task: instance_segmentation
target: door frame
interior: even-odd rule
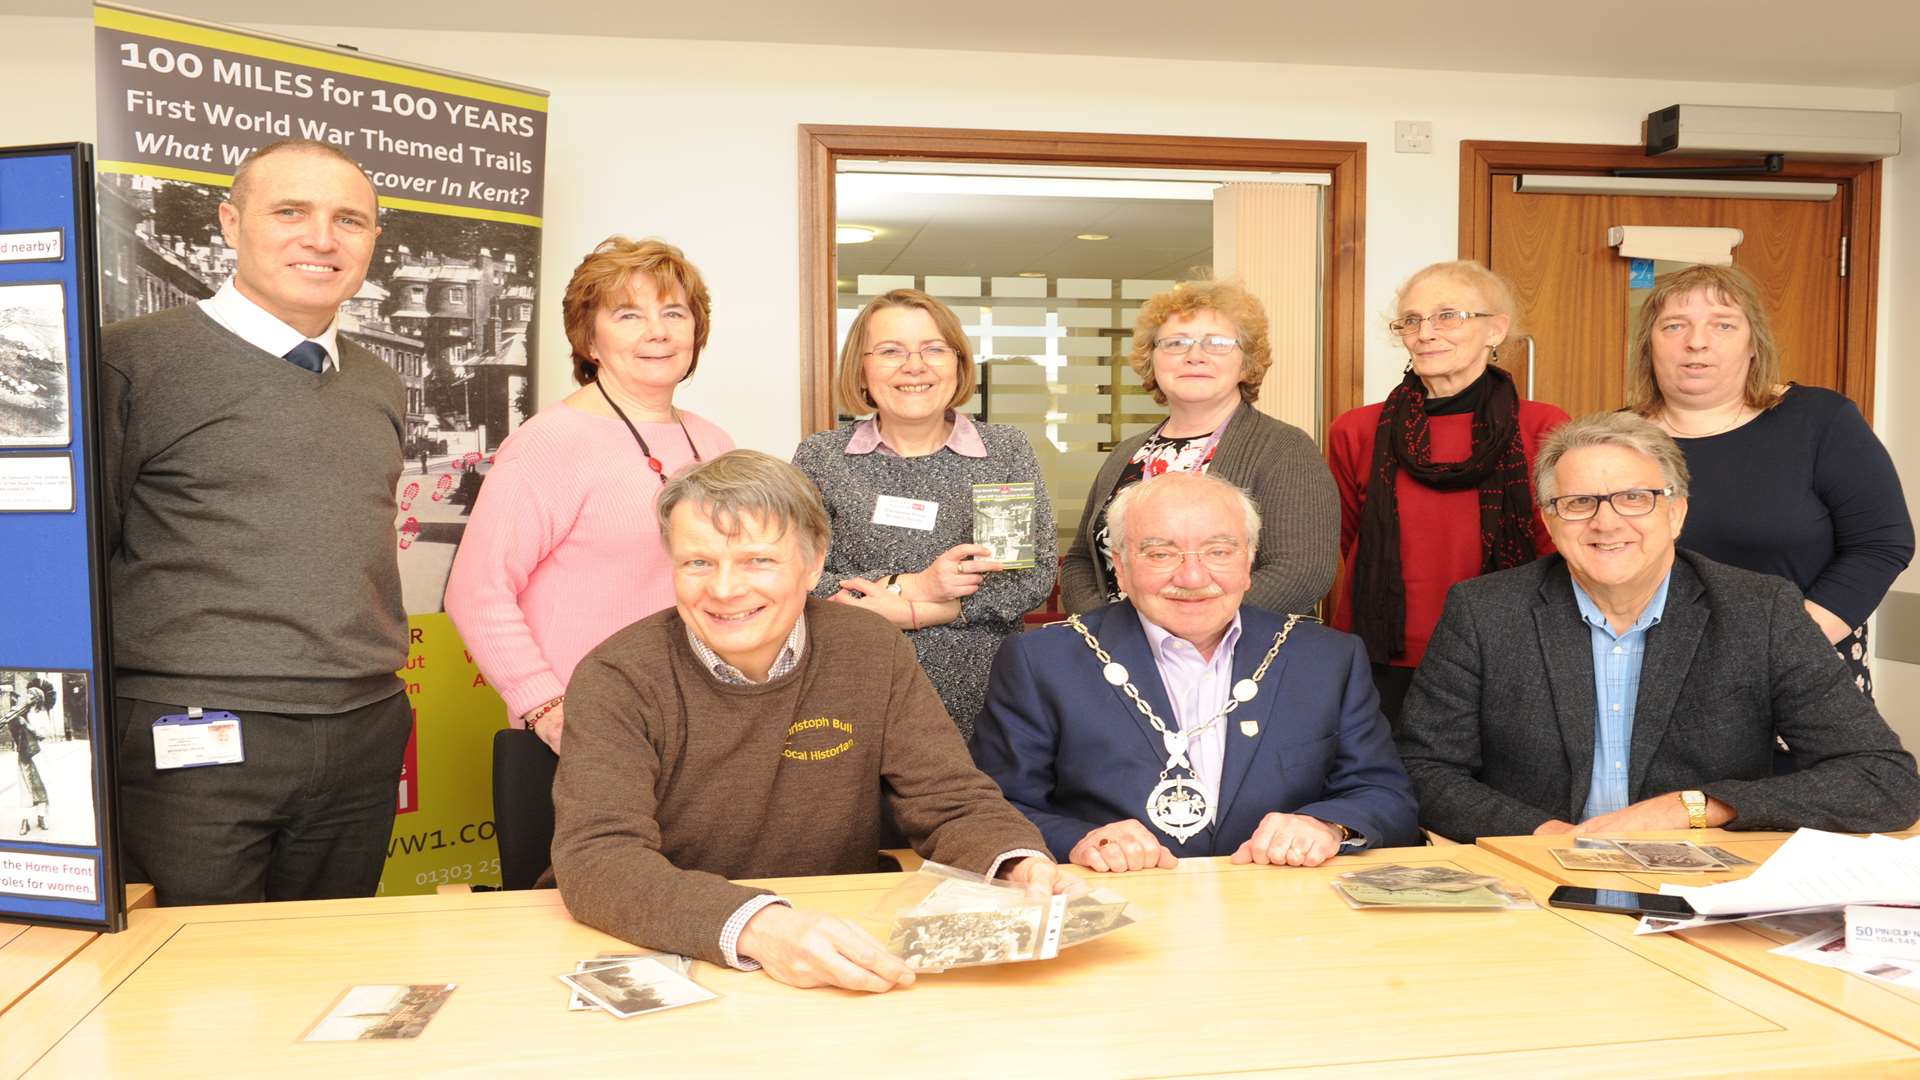
[[[1833,182],[1840,186],[1847,210],[1847,257],[1843,279],[1842,352],[1839,361],[1841,391],[1854,401],[1871,424],[1873,418],[1882,162],[1788,161],[1775,177],[1782,180]],[[1462,141],[1461,148],[1459,227],[1459,257],[1488,263],[1492,251],[1491,190],[1494,175],[1521,172],[1603,175],[1616,168],[1673,168],[1728,165],[1726,159],[1646,155],[1642,146],[1490,141]]]
[[[1237,169],[1253,171],[1309,171],[1329,173],[1324,240],[1327,259],[1322,316],[1322,431],[1342,412],[1363,403],[1364,257],[1365,143],[1096,133],[805,124],[799,126],[800,288],[803,342],[800,357],[802,434],[807,435],[834,426],[832,390],[836,337],[835,175],[839,158],[875,158],[984,163]]]

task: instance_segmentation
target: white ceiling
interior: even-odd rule
[[[946,7],[856,0],[726,0],[720,3],[593,4],[572,0],[530,6],[523,0],[331,0],[323,6],[280,0],[145,0],[169,13],[243,25],[314,25],[675,39],[732,40],[1333,65],[1887,88],[1920,83],[1920,3],[1915,0],[1842,0],[1816,5],[1800,0],[1461,0],[1443,5],[1414,0],[1347,0],[1346,4],[1295,0],[1219,0],[1197,7],[1161,0],[980,0]],[[87,16],[87,0],[0,0],[0,14]]]

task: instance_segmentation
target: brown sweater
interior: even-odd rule
[[[903,634],[872,613],[812,599],[806,604],[807,646],[797,669],[765,684],[732,687],[716,680],[692,653],[681,617],[671,608],[621,630],[583,659],[568,684],[565,745],[555,783],[554,871],[564,900],[576,919],[639,945],[723,963],[718,939],[729,916],[760,891],[726,879],[872,872],[876,867],[883,796],[917,851],[929,859],[980,873],[1014,849],[1046,850],[1040,835],[976,767]]]

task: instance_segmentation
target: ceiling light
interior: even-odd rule
[[[1084,241],[1102,241],[1111,239],[1110,234],[1096,233],[1082,233],[1076,235],[1076,239]]]
[[[1044,272],[1038,271],[1024,271],[1018,273],[1017,276],[1023,278],[1044,278],[1048,275]]]
[[[841,224],[836,226],[836,240],[838,245],[849,245],[867,243],[874,239],[878,230],[865,226]]]

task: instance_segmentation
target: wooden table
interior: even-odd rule
[[[6,1011],[101,935],[91,930],[57,928],[16,923],[0,923],[0,1012]],[[136,884],[125,888],[128,909],[151,907],[155,901],[152,885]]]
[[[1796,939],[1794,934],[1749,922],[1671,933],[1719,957],[1754,972],[1916,1048],[1920,1048],[1920,991],[1772,953],[1773,948]],[[1757,867],[1738,867],[1710,874],[1663,874],[1578,871],[1562,868],[1549,852],[1552,848],[1573,846],[1571,836],[1483,837],[1478,844],[1558,883],[1656,893],[1663,882],[1701,886],[1745,877]],[[1719,846],[1756,863],[1764,862],[1791,834],[1736,832],[1710,828],[1702,834],[1686,830],[1632,834],[1640,839],[1689,839]],[[1916,835],[1912,831],[1888,834],[1898,837]],[[1632,926],[1624,917],[1610,916]]]
[[[1385,1077],[1834,1075],[1920,1074],[1920,1052],[1681,940],[1633,937],[1625,918],[1550,909],[1502,912],[1351,911],[1327,886],[1334,874],[1370,863],[1438,864],[1497,874],[1543,898],[1549,881],[1476,847],[1374,852],[1308,871],[1189,860],[1177,869],[1106,879],[1151,914],[1143,923],[1045,961],[923,976],[913,989],[876,996],[785,987],[765,976],[695,965],[694,978],[725,996],[708,1004],[622,1021],[596,1012],[568,1013],[556,974],[618,942],[569,919],[554,892],[519,892],[136,911],[128,932],[94,942],[0,1020],[0,1076],[161,1078],[239,1073],[276,1077],[567,1076],[1045,1076],[1056,1078],[1266,1073]],[[418,1040],[317,1044],[297,1041],[349,984],[446,981],[460,985]],[[868,912],[897,875],[791,879],[770,884],[802,906],[852,915]]]

